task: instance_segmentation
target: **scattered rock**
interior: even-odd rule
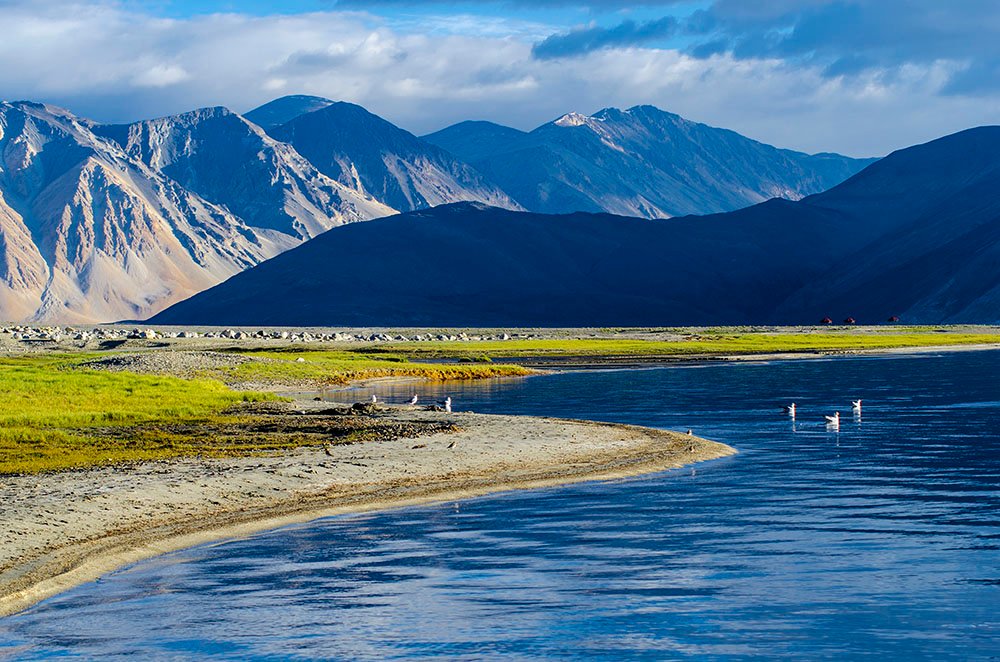
[[[367,402],[365,403],[356,403],[351,406],[351,411],[356,414],[371,415],[377,413],[381,408],[375,403]]]

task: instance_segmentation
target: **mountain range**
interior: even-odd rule
[[[655,218],[729,211],[777,197],[795,200],[828,189],[872,163],[874,159],[853,159],[834,154],[811,155],[766,145],[730,131],[697,123],[647,105],[621,110],[609,107],[590,116],[571,113],[526,133],[487,122],[463,122],[424,137],[466,161],[494,181],[527,210],[544,213],[587,211]]]
[[[1000,322],[1000,127],[981,127],[893,153],[831,189],[796,201],[779,198],[732,212],[654,220],[588,213],[546,215],[498,209],[478,203],[453,204],[335,229],[155,316],[155,323],[332,325],[470,326],[563,326],[814,323],[825,317],[879,323],[896,316],[907,322]]]
[[[367,192],[386,204],[400,211],[409,211],[457,201],[479,201],[495,206],[517,209],[518,205],[502,190],[469,165],[461,161],[445,150],[424,141],[357,105],[343,102],[331,103],[294,117],[286,122],[266,129],[272,137],[292,146],[323,173],[347,186]],[[268,104],[247,115],[254,118],[269,112]],[[315,98],[306,98],[315,106]]]
[[[196,141],[188,140],[186,163],[182,140],[169,147],[148,133],[143,161],[89,123],[64,110],[36,103],[0,103],[0,317],[11,320],[103,321],[147,315],[279,253],[337,223],[383,216],[393,210],[323,177],[288,184],[287,194],[312,200],[281,225],[273,218],[261,226],[226,207],[227,196],[201,195],[185,186],[172,166],[179,164],[193,180],[202,176],[200,167],[213,160],[192,158],[200,150]],[[286,150],[271,141],[272,169],[286,166]],[[223,192],[232,181],[213,182],[209,173],[198,182],[211,192]],[[286,187],[264,172],[257,184],[273,190]],[[190,130],[215,113],[199,113],[185,119]],[[124,130],[112,127],[108,135],[141,135],[141,127]],[[170,140],[169,121],[153,126]],[[248,133],[264,144],[263,132],[251,126]],[[141,151],[139,138],[127,148]],[[302,230],[288,231],[295,223],[304,225]]]
[[[834,155],[810,156],[772,148],[723,130],[693,123],[649,107],[604,111],[589,117],[572,114],[529,133],[482,123],[462,124],[422,139],[353,104],[305,96],[282,97],[243,115],[218,107],[124,125],[102,125],[53,106],[24,101],[0,103],[0,319],[9,321],[96,322],[144,318],[340,225],[465,201],[515,211],[530,209],[563,212],[594,209],[657,216],[731,209],[774,195],[795,199],[849,176],[868,162]]]

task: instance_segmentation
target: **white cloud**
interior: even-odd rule
[[[0,3],[4,38],[0,43],[0,97],[47,100],[102,121],[124,121],[220,104],[242,112],[281,94],[304,93],[357,102],[418,134],[464,119],[489,119],[527,129],[571,110],[590,112],[606,106],[653,104],[696,120],[727,127],[780,146],[815,151],[829,150],[861,155],[876,154],[974,125],[995,122],[1000,108],[998,96],[970,98],[938,94],[961,64],[945,61],[838,77],[776,59],[737,59],[723,54],[700,60],[672,50],[633,48],[599,51],[567,60],[539,61],[531,56],[532,39],[490,29],[461,33],[396,27],[359,12],[337,12],[263,17],[219,13],[182,20],[155,19],[117,5],[46,4],[44,10],[17,2]]]
[[[132,79],[133,84],[139,87],[165,87],[179,83],[190,78],[190,74],[183,68],[175,65],[169,65],[160,64],[151,67],[140,73]]]

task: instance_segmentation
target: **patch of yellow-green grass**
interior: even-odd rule
[[[55,357],[0,358],[0,474],[37,472],[86,466],[217,452],[210,439],[178,439],[160,431],[160,426],[221,420],[221,412],[239,402],[273,399],[271,395],[233,392],[215,380],[188,380],[172,377],[93,371],[73,367],[79,358]]]
[[[538,339],[501,341],[437,342],[372,345],[356,351],[378,357],[384,353],[414,359],[459,359],[467,357],[522,358],[585,356],[617,357],[710,355],[714,356],[806,352],[824,352],[914,348],[974,344],[1000,344],[1000,333],[957,332],[930,330],[887,332],[873,332],[860,329],[847,331],[759,332],[731,333],[708,331],[691,334],[680,340],[655,340],[599,338],[587,339]]]
[[[244,355],[267,359],[245,363],[228,370],[227,378],[243,381],[282,382],[288,381],[324,384],[343,384],[351,381],[387,377],[415,377],[432,380],[482,379],[530,374],[530,370],[514,365],[499,365],[477,361],[454,363],[414,363],[402,355],[384,354],[374,357],[355,351],[338,351],[289,348],[284,350],[243,352]],[[479,359],[473,352],[460,359]]]

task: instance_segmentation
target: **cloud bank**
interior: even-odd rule
[[[487,119],[526,129],[570,111],[591,112],[607,106],[650,104],[784,147],[871,156],[978,124],[997,123],[1000,112],[1000,46],[987,38],[1000,32],[1000,9],[985,1],[969,0],[980,15],[967,15],[930,0],[863,2],[812,0],[718,0],[680,17],[626,18],[614,13],[602,24],[525,29],[527,10],[507,19],[469,13],[432,15],[409,23],[331,3],[331,10],[302,14],[255,16],[231,13],[165,19],[120,3],[30,3],[20,0],[0,0],[0,98],[27,98],[55,103],[101,121],[125,121],[222,104],[241,112],[283,94],[312,94],[359,103],[418,134],[464,119]],[[626,3],[594,2],[594,8],[612,12]],[[648,2],[653,7],[677,4]]]
[[[593,27],[576,29],[566,33],[552,35],[533,46],[532,53],[536,58],[545,59],[572,56],[588,53],[592,51],[624,46],[634,46],[673,36],[678,29],[678,22],[675,18],[669,17],[638,23],[629,19],[611,28]]]

